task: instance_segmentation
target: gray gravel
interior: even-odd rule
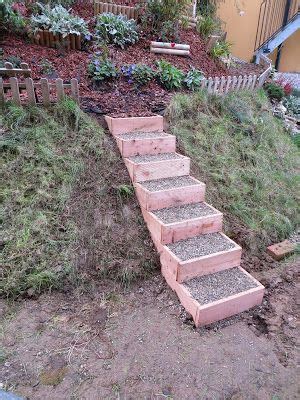
[[[163,154],[151,155],[141,155],[130,157],[128,159],[136,163],[143,163],[159,161],[168,160],[177,159],[181,158],[181,156],[175,153],[161,153]]]
[[[173,207],[160,209],[158,210],[152,211],[161,221],[167,224],[170,223],[186,220],[190,219],[204,216],[216,213],[214,209],[203,203],[196,203],[194,204],[190,204]]]
[[[238,268],[233,268],[192,279],[182,284],[190,291],[193,298],[203,305],[239,293],[257,287],[256,283],[254,282]]]
[[[168,136],[168,134],[164,132],[130,132],[132,133],[127,133],[119,135],[119,137],[125,140],[140,139],[144,139],[159,138]]]
[[[232,243],[228,239],[223,237],[220,233],[210,233],[183,240],[177,242],[172,244],[168,244],[167,246],[180,260],[185,261],[190,259],[207,255],[230,249],[236,246]]]
[[[197,181],[193,180],[190,176],[179,176],[181,177],[165,178],[156,180],[152,180],[148,181],[142,183],[143,187],[150,191],[157,191],[167,189],[171,189],[173,188],[189,186],[198,184]]]

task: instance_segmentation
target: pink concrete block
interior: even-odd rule
[[[239,268],[244,274],[248,276],[256,283],[256,287],[234,295],[203,305],[194,299],[188,289],[174,279],[174,277],[165,266],[162,266],[162,273],[168,284],[176,293],[182,305],[192,316],[195,323],[196,327],[207,325],[212,323],[232,316],[247,310],[253,307],[261,304],[264,293],[264,286],[244,270],[240,266]]]
[[[221,233],[225,238],[233,243],[234,247],[228,250],[223,251],[192,259],[184,261],[180,260],[167,246],[164,246],[160,257],[161,263],[173,276],[175,280],[181,283],[195,277],[214,273],[226,269],[239,266],[241,261],[242,248],[225,235],[226,234]]]
[[[172,153],[176,151],[176,137],[173,135],[169,135],[162,137],[152,138],[130,139],[126,139],[122,138],[122,134],[117,136],[115,136],[117,143],[119,149],[123,157],[128,157],[138,155],[154,154],[167,153]]]
[[[163,116],[139,117],[119,118],[115,118],[108,116],[104,116],[107,123],[109,130],[113,136],[125,133],[137,131],[150,132],[160,131],[161,133],[163,130]]]
[[[276,260],[279,261],[286,257],[290,255],[294,252],[296,248],[296,244],[291,242],[288,240],[284,240],[284,241],[270,246],[267,248],[267,252]]]
[[[199,181],[194,178],[192,178],[197,184],[182,187],[178,187],[156,191],[150,191],[144,187],[142,183],[134,183],[135,191],[138,199],[140,203],[141,207],[149,211],[169,207],[199,202],[204,201],[205,197],[205,184]]]
[[[153,213],[142,209],[144,219],[152,236],[162,244],[167,244],[199,235],[201,234],[218,232],[222,230],[223,214],[214,208],[210,206],[214,210],[214,214],[207,215],[177,222],[167,224],[163,222]]]
[[[181,157],[168,160],[154,161],[153,162],[135,163],[129,159],[125,157],[124,161],[127,168],[132,181],[135,182],[139,182],[156,179],[188,175],[190,168],[190,159],[187,157],[179,155]]]

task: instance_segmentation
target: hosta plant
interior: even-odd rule
[[[121,68],[122,74],[127,78],[129,83],[133,83],[137,85],[138,87],[147,85],[155,75],[154,71],[148,66],[144,64],[133,64],[129,65],[126,65]]]
[[[203,79],[204,79],[204,75],[202,71],[198,70],[193,67],[188,72],[185,77],[184,80],[184,82],[188,88],[189,89],[194,91],[195,90],[199,88]]]
[[[40,9],[40,14],[31,16],[31,26],[33,31],[42,30],[48,30],[55,34],[61,34],[63,38],[69,35],[69,34],[82,35],[84,39],[89,40],[90,38],[90,33],[87,24],[84,19],[77,16],[72,15],[69,10],[60,5],[57,5],[51,9],[50,5],[44,5],[37,3]]]
[[[128,19],[126,16],[120,15],[115,15],[111,13],[105,13],[97,16],[96,29],[95,27],[96,37],[101,43],[110,44],[115,44],[123,49],[128,45],[134,44],[138,41],[139,37],[137,30],[136,22],[132,19]]]
[[[182,85],[184,77],[184,73],[180,70],[168,62],[163,60],[161,60],[156,63],[158,68],[157,71],[157,75],[156,75],[159,83],[164,87],[169,90],[175,89],[179,89]]]
[[[88,73],[94,82],[98,82],[98,83],[105,80],[110,80],[115,78],[118,76],[118,72],[116,67],[114,63],[108,58],[99,53],[97,53],[92,57],[91,61],[88,66]]]

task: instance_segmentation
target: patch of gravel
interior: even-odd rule
[[[194,258],[216,253],[222,251],[228,250],[235,247],[233,243],[219,233],[209,233],[176,242],[172,244],[168,244],[167,246],[180,260],[185,261]]]
[[[300,244],[300,229],[299,229],[293,233],[290,237],[289,240],[291,243]]]
[[[158,217],[161,221],[167,224],[170,223],[191,219],[208,215],[216,213],[214,212],[216,211],[204,203],[196,203],[194,204],[190,204],[161,209],[152,211],[154,215]]]
[[[142,155],[129,157],[129,161],[130,160],[136,163],[143,163],[159,161],[167,160],[178,159],[182,157],[178,154],[174,153],[161,153],[163,154],[151,155]]]
[[[164,132],[130,132],[132,133],[127,133],[119,135],[118,136],[123,139],[127,140],[138,139],[144,139],[159,138],[168,136],[168,134]]]
[[[189,291],[194,298],[196,300],[201,304],[207,304],[211,302],[216,301],[229,296],[234,295],[253,288],[257,287],[257,284],[254,282],[238,268],[233,268],[225,270],[216,273],[194,278],[182,284],[189,290]]]
[[[153,180],[142,182],[142,184],[147,190],[152,191],[157,191],[167,189],[171,189],[173,188],[189,186],[198,184],[198,182],[194,180],[189,176],[179,176],[181,177],[166,178],[155,180]]]

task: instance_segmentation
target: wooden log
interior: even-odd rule
[[[109,4],[105,3],[103,5],[103,13],[107,13],[108,11],[108,5]]]
[[[169,54],[183,56],[187,56],[191,53],[187,50],[176,50],[170,49],[156,48],[152,48],[151,46],[150,51],[150,52],[158,54]]]
[[[107,12],[112,13],[113,4],[112,6],[111,2],[109,5],[108,3]]]
[[[25,79],[25,81],[26,89],[28,97],[28,100],[31,105],[35,105],[36,103],[36,98],[34,88],[34,84],[32,78],[29,77]]]
[[[81,35],[75,35],[76,48],[77,50],[81,50]]]
[[[116,15],[117,13],[117,5],[115,4],[113,4],[112,11],[112,13]]]
[[[46,78],[41,78],[40,83],[42,94],[42,99],[43,105],[47,107],[48,106],[50,105],[50,95],[48,79]]]
[[[157,42],[151,41],[150,44],[151,47],[154,48],[174,49],[183,50],[190,50],[190,45],[184,44],[171,43],[163,42]]]
[[[74,50],[76,49],[76,43],[75,34],[71,34],[70,37],[70,48]]]
[[[118,16],[120,14],[122,14],[122,5],[117,5],[117,12]]]
[[[21,105],[21,102],[19,90],[18,79],[15,77],[11,77],[9,80],[11,88],[13,102],[17,104],[17,105]]]
[[[57,78],[55,82],[56,86],[57,96],[57,100],[58,102],[63,100],[65,96],[64,92],[64,88],[63,81],[61,78]]]
[[[50,38],[49,31],[44,31],[43,34],[44,40],[43,38],[44,42],[44,45],[48,47],[50,47]]]
[[[79,92],[78,83],[77,79],[73,78],[71,80],[71,96],[74,101],[79,104]]]
[[[0,76],[0,104],[1,106],[4,105],[5,101],[4,91],[3,80]]]

